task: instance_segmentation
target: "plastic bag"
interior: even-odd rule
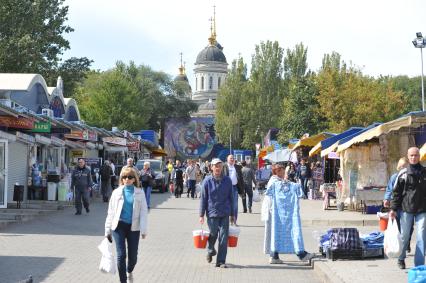
[[[107,238],[104,238],[100,245],[99,244],[98,248],[102,254],[101,261],[100,260],[99,270],[102,272],[114,274],[116,273],[116,264],[115,259],[113,254],[113,250],[112,243],[109,242]]]
[[[401,254],[402,250],[402,238],[399,232],[396,221],[395,219],[388,221],[388,225],[386,230],[384,234],[384,248],[385,254],[389,257],[393,257],[393,258],[397,257]]]
[[[258,189],[255,189],[253,192],[253,199],[252,197],[253,202],[260,202],[261,200],[261,199]]]

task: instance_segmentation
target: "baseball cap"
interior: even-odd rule
[[[216,165],[214,164],[222,163],[222,161],[218,158],[213,158],[211,162],[211,165]]]

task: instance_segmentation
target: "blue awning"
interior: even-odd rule
[[[331,137],[322,141],[321,142],[321,146],[322,150],[324,150],[342,139],[355,134],[364,129],[363,127],[352,127],[347,130],[341,133]]]
[[[339,144],[343,144],[349,141],[355,137],[365,132],[382,124],[377,122],[368,126],[362,130],[356,133],[351,135],[344,138],[339,141]]]

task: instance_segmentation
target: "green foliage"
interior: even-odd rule
[[[307,49],[300,42],[293,50],[287,49],[284,61],[284,82],[285,96],[282,102],[282,112],[280,116],[279,125],[280,130],[279,139],[282,143],[293,137],[299,137],[306,133],[317,133],[322,127],[322,122],[317,110],[318,104],[316,100],[317,90],[315,83],[315,76],[312,72],[308,71],[307,56]]]
[[[366,126],[374,122],[384,122],[395,118],[404,113],[404,109],[400,106],[404,104],[403,92],[393,90],[391,85],[364,75],[359,70],[354,67],[347,67],[345,63],[340,64],[336,61],[340,59],[340,55],[335,54],[330,56],[326,55],[321,69],[317,77],[319,112],[327,121],[327,129],[331,131],[341,132],[352,126]],[[328,58],[334,58],[334,60],[328,60]]]
[[[72,28],[66,24],[68,12],[68,6],[63,5],[65,0],[2,0],[0,3],[0,72],[11,73],[37,73],[42,75],[47,81],[49,85],[55,85],[58,76],[62,76],[64,80],[65,94],[72,94],[77,84],[82,81],[92,61],[86,58],[71,58],[60,64],[61,58],[60,58],[64,51],[70,48],[70,44],[62,35],[73,32]]]
[[[245,96],[243,102],[243,117],[242,130],[244,134],[241,143],[244,148],[252,148],[254,144],[260,140],[259,133],[266,133],[268,129],[277,127],[280,114],[282,110],[282,100],[283,94],[282,85],[283,63],[283,50],[276,41],[274,42],[269,41],[261,43],[255,47],[255,53],[252,57],[251,72]],[[256,134],[257,127],[259,130]]]
[[[162,72],[155,72],[150,67],[144,66],[137,66],[132,62],[128,65],[121,62],[117,62],[116,67],[111,70],[104,72],[94,72],[90,73],[84,83],[78,90],[77,99],[79,103],[79,109],[84,120],[89,124],[109,129],[115,126],[121,129],[132,131],[143,129],[159,130],[162,120],[168,117],[187,117],[190,111],[194,111],[197,107],[193,102],[179,99],[172,95],[173,91],[173,85],[168,75]]]
[[[245,96],[245,90],[247,83],[247,67],[242,58],[237,61],[232,61],[232,67],[228,75],[226,82],[220,89],[216,103],[217,112],[216,113],[216,134],[220,143],[221,142],[227,144],[231,135],[233,147],[241,147],[241,139],[243,134],[241,130],[244,113],[243,101]]]

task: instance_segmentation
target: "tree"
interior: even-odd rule
[[[164,118],[171,117],[185,117],[189,116],[189,112],[196,109],[196,105],[192,102],[181,100],[173,96],[172,84],[169,76],[162,72],[156,72],[147,66],[136,66],[134,62],[130,62],[128,66],[122,62],[117,62],[116,66],[111,70],[103,72],[94,72],[90,73],[82,86],[78,88],[78,93],[77,97],[81,114],[84,120],[90,124],[108,129],[114,126],[132,131],[144,129],[150,129],[157,130],[161,127],[161,123]]]
[[[50,84],[55,84],[58,75],[63,76],[65,88],[65,93],[72,94],[76,83],[81,82],[91,63],[90,59],[84,58],[72,58],[60,64],[61,58],[60,58],[64,51],[70,48],[69,41],[64,38],[64,34],[73,32],[73,28],[66,24],[68,12],[68,6],[63,5],[65,0],[3,0],[0,4],[0,72],[19,73],[37,73],[43,75]]]
[[[341,132],[352,126],[366,126],[374,122],[387,121],[395,118],[401,114],[403,110],[401,106],[404,102],[403,92],[393,90],[391,84],[363,75],[360,70],[352,66],[347,66],[344,62],[340,62],[340,55],[336,53],[324,56],[323,65],[317,77],[318,94],[317,98],[319,105],[319,112],[327,121],[327,128],[331,131]]]
[[[282,84],[283,62],[283,51],[278,42],[267,41],[261,43],[255,47],[255,53],[252,58],[250,78],[244,98],[243,109],[244,110],[242,128],[243,133],[242,146],[246,148],[251,148],[259,138],[256,133],[255,129],[259,128],[258,133],[265,133],[268,129],[277,127],[280,113],[282,110],[282,102],[283,95]]]
[[[279,122],[280,132],[279,139],[282,143],[290,138],[302,136],[305,133],[316,133],[323,127],[317,110],[318,104],[316,100],[317,92],[315,81],[315,73],[308,71],[307,58],[307,49],[300,42],[293,50],[287,49],[284,61],[284,85],[285,95],[282,101],[282,111]]]
[[[216,132],[219,142],[226,144],[231,136],[232,144],[236,147],[240,147],[243,135],[242,128],[242,122],[244,115],[243,101],[245,96],[245,90],[247,83],[247,67],[242,58],[232,61],[232,66],[227,78],[226,82],[219,91],[216,107]]]

